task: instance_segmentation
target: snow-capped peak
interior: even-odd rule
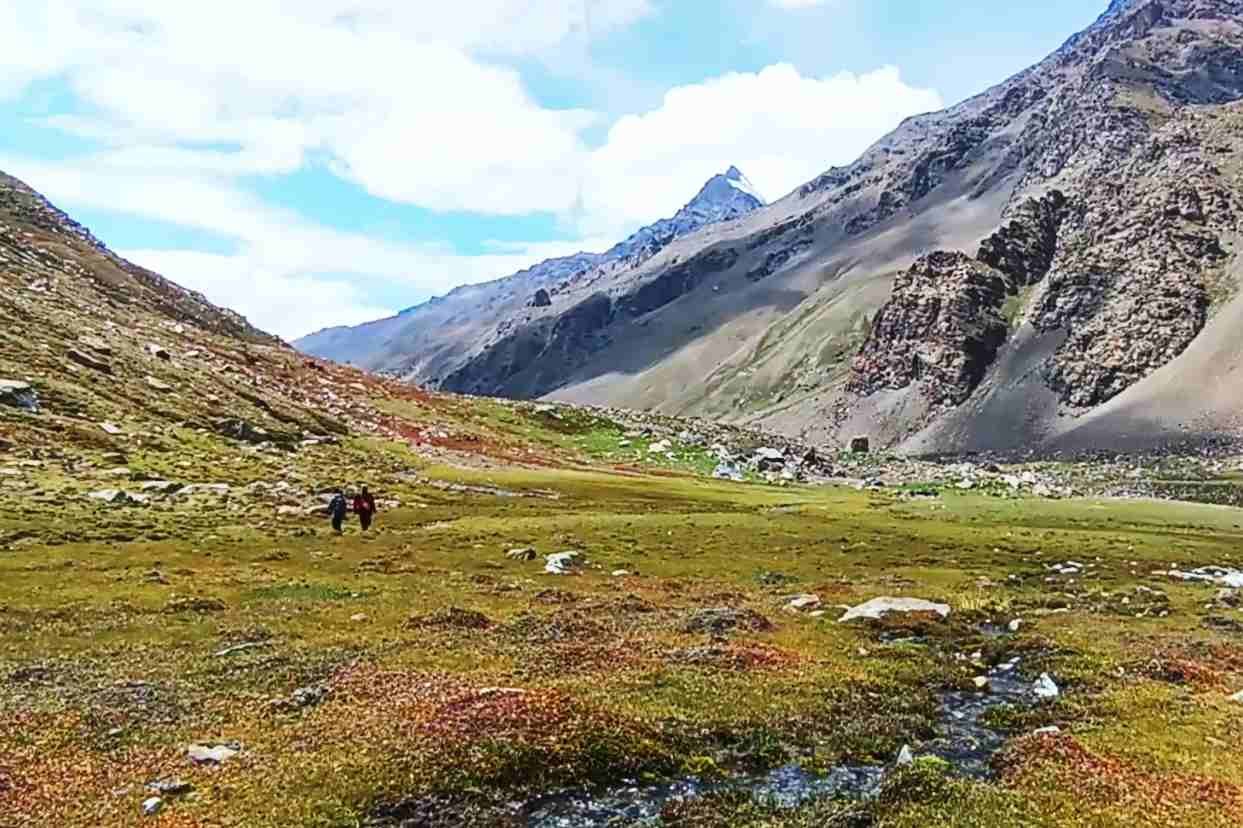
[[[735,166],[731,166],[725,175],[726,181],[735,189],[758,200],[762,203],[766,203],[764,199],[745,175]]]

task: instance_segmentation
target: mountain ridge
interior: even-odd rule
[[[334,326],[317,331],[297,340],[294,345],[318,356],[343,359],[338,346],[323,353],[317,345],[330,334],[409,316],[423,308],[477,292],[488,287],[529,282],[532,294],[541,287],[576,278],[591,269],[626,260],[633,262],[644,256],[649,256],[673,240],[709,224],[736,218],[762,206],[764,202],[742,172],[734,165],[725,172],[711,177],[692,199],[672,216],[643,227],[602,253],[579,252],[567,256],[548,259],[510,275],[486,282],[458,287],[446,294],[407,308],[390,317],[357,326]]]

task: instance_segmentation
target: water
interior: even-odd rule
[[[813,800],[837,797],[864,799],[877,794],[889,769],[882,766],[838,766],[823,775],[812,774],[796,766],[786,766],[762,775],[740,776],[712,783],[690,778],[657,785],[628,784],[604,790],[577,790],[554,793],[525,804],[528,828],[590,828],[659,825],[659,816],[665,805],[724,791],[746,791],[760,801],[773,802],[784,808],[793,808]],[[1018,677],[1016,660],[990,671],[990,692],[948,692],[941,695],[940,737],[913,749],[915,756],[936,756],[950,763],[959,774],[975,778],[988,778],[992,758],[1006,741],[1005,735],[984,725],[987,712],[1002,705],[1029,706],[1036,702],[1031,683]]]

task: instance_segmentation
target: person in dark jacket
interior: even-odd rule
[[[354,499],[353,508],[359,519],[362,530],[365,532],[370,528],[374,516],[377,510],[375,499],[366,486],[363,486],[360,493],[356,495]]]
[[[330,516],[333,530],[338,534],[342,534],[343,530],[343,523],[346,517],[348,509],[348,504],[345,495],[341,490],[338,490],[328,505],[328,512]]]

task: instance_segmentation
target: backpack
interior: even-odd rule
[[[328,510],[329,515],[334,517],[345,513],[347,508],[345,497],[339,493],[334,496],[329,505]]]

